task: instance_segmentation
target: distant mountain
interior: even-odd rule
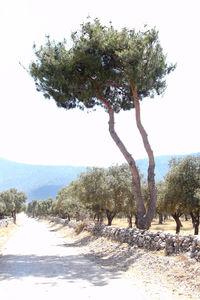
[[[18,163],[6,160],[0,158],[0,191],[8,189],[12,187],[17,189],[26,193],[28,197],[28,201],[31,201],[33,199],[39,200],[40,199],[45,199],[49,197],[55,198],[58,191],[64,186],[68,185],[71,181],[76,179],[78,174],[86,171],[86,167],[82,166],[78,167],[74,166],[51,166],[33,165]],[[156,181],[162,180],[168,171],[169,167],[168,164],[169,160],[173,157],[182,157],[187,155],[168,155],[166,156],[161,156],[155,157],[156,167],[155,171],[156,175]],[[136,161],[139,168],[141,172],[145,177],[147,176],[148,160],[146,159],[140,159]],[[195,156],[200,155],[200,153],[190,154],[191,155]]]
[[[56,197],[58,191],[64,186],[68,185],[72,180],[76,179],[77,175],[82,172],[86,172],[86,167],[66,166],[52,166],[32,165],[14,162],[3,159],[0,158],[0,191],[8,189],[12,187],[17,189],[26,193],[28,197],[28,201],[35,199],[45,199],[49,197]]]
[[[169,162],[171,158],[185,157],[188,155],[195,156],[200,155],[200,151],[199,153],[195,153],[184,155],[173,155],[159,156],[155,157],[155,180],[158,181],[162,180],[163,178],[167,173],[169,169]],[[136,161],[139,168],[144,177],[147,177],[148,163],[148,159],[140,159]]]

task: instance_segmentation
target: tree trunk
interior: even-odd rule
[[[174,213],[176,214],[172,214],[172,216],[174,219],[176,223],[176,234],[179,234],[180,232],[180,228],[183,227],[179,218],[180,218],[181,214],[180,214]]]
[[[137,219],[137,214],[133,215],[135,216],[135,225],[137,228],[137,222],[138,224]]]
[[[137,227],[140,228],[145,228],[145,221],[144,217],[146,214],[146,210],[145,208],[141,190],[140,178],[138,170],[135,161],[131,155],[126,149],[124,145],[116,133],[114,127],[114,111],[110,109],[109,112],[109,118],[110,116],[109,125],[109,129],[111,136],[124,156],[129,165],[132,177],[132,180],[133,188],[135,196],[137,208],[137,213],[138,217],[137,222]]]
[[[199,227],[200,221],[199,210],[195,216],[195,214],[191,212],[190,214],[191,216],[194,229],[194,235],[198,235],[199,233]]]
[[[116,213],[115,212],[111,212],[107,210],[106,209],[106,214],[108,222],[108,224],[106,225],[111,226],[112,224],[113,218],[115,217]]]
[[[163,215],[161,214],[159,214],[159,224],[161,224],[162,226],[163,222]]]
[[[157,195],[157,191],[155,183],[155,172],[154,174],[155,168],[155,164],[154,155],[149,142],[147,133],[146,132],[141,122],[140,109],[140,105],[137,92],[135,88],[134,87],[133,83],[131,83],[131,88],[134,100],[135,111],[136,115],[136,121],[138,129],[141,135],[143,141],[144,147],[147,153],[149,161],[148,174],[148,187],[150,195],[150,200],[145,218],[146,220],[145,219],[146,224],[149,228],[154,217],[156,210]]]
[[[188,215],[185,214],[185,221],[188,221]]]
[[[168,219],[168,215],[165,214],[164,217],[164,222]]]
[[[128,223],[128,227],[131,228],[133,227],[132,224],[133,226],[132,221],[132,215],[128,215],[127,218]]]
[[[116,132],[114,126],[115,122],[114,121],[114,111],[111,107],[109,103],[99,94],[98,96],[100,101],[105,105],[108,111],[109,115],[109,131],[111,136],[126,160],[129,165],[132,177],[132,181],[134,193],[136,201],[137,211],[137,228],[142,229],[149,229],[152,220],[155,214],[156,206],[156,202],[157,196],[154,178],[154,170],[155,166],[153,153],[149,144],[148,141],[147,135],[143,128],[141,124],[140,117],[140,113],[139,102],[137,97],[137,93],[134,89],[134,99],[136,114],[137,125],[142,136],[145,148],[148,154],[149,158],[148,179],[148,183],[150,194],[150,201],[147,213],[146,214],[146,209],[144,204],[144,200],[142,196],[141,186],[139,173],[135,161],[122,142]],[[99,92],[98,87],[96,92],[100,93]]]
[[[12,214],[14,224],[16,224],[16,211],[13,211]]]

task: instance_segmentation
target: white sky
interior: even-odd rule
[[[153,99],[144,99],[141,105],[142,120],[155,155],[180,154],[200,152],[200,141],[199,136],[200,122],[199,79],[200,61],[199,57],[200,49],[200,0],[125,0],[121,1],[111,0],[87,0],[81,1],[53,0],[0,0],[0,35],[1,39],[0,56],[0,157],[14,161],[35,164],[89,165],[104,166],[124,162],[123,157],[108,133],[108,116],[103,110],[96,112],[67,111],[57,108],[54,102],[43,99],[42,93],[37,93],[33,80],[19,64],[20,60],[26,67],[34,57],[32,49],[33,41],[38,45],[43,44],[46,33],[58,41],[65,39],[69,40],[71,31],[78,29],[80,25],[89,15],[93,18],[98,17],[104,25],[112,20],[114,27],[139,28],[145,24],[156,27],[160,33],[160,40],[169,62],[177,63],[177,68],[167,79],[168,87],[164,96]],[[116,119],[116,128],[121,138],[128,150],[136,159],[146,157],[140,137],[137,132],[135,122],[134,111],[119,114]]]

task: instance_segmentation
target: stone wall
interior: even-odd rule
[[[4,219],[0,219],[0,229],[4,227],[8,227],[6,226],[13,224],[14,222],[13,218],[6,218]]]
[[[168,255],[183,253],[187,253],[190,257],[195,259],[200,262],[200,236],[190,235],[192,234],[186,235],[166,233],[162,231],[152,232],[148,230],[141,230],[134,228],[116,227],[112,226],[108,226],[100,224],[89,223],[85,225],[85,229],[91,233],[96,236],[102,236],[113,240],[122,243],[127,243],[131,246],[135,246],[151,251],[158,251],[163,250],[167,256]],[[50,217],[49,219],[54,222],[66,225],[70,227],[75,228],[77,223],[65,220],[58,218],[54,218]]]

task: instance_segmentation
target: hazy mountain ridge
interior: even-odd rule
[[[82,172],[86,171],[86,167],[82,166],[78,167],[74,166],[54,166],[32,165],[14,162],[0,158],[0,191],[2,191],[13,187],[21,191],[24,191],[28,196],[28,200],[37,199],[45,199],[49,197],[55,197],[58,191],[64,186],[68,185],[72,180],[76,179],[78,174]],[[169,155],[165,156],[159,156],[155,157],[156,165],[155,174],[156,172],[156,181],[162,180],[169,168],[168,164],[169,160],[173,157],[182,157],[187,155]],[[140,169],[141,173],[143,173],[145,177],[147,176],[148,160],[146,159],[140,159],[136,161]],[[189,154],[192,155],[200,155],[200,153]]]

